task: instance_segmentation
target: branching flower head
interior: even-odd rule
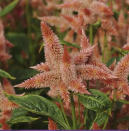
[[[14,86],[16,87],[35,88],[41,88],[50,87],[50,91],[48,93],[49,95],[56,96],[53,94],[60,95],[64,102],[67,106],[68,107],[70,103],[69,93],[68,89],[76,93],[86,94],[90,94],[89,93],[86,88],[86,86],[83,82],[83,80],[100,79],[113,79],[116,77],[99,68],[92,65],[85,65],[85,62],[79,63],[79,65],[75,63],[78,56],[84,56],[86,52],[88,54],[86,57],[90,56],[92,54],[87,52],[92,52],[92,50],[96,47],[89,47],[92,49],[87,48],[87,46],[84,47],[86,47],[85,51],[83,49],[79,52],[77,57],[73,57],[71,56],[66,47],[63,48],[58,39],[58,38],[50,28],[43,20],[41,23],[41,28],[45,45],[45,54],[46,62],[44,63],[39,64],[36,66],[30,68],[36,69],[41,72],[35,76],[18,85]],[[84,32],[82,35],[82,45],[86,44],[88,44],[83,42],[87,42],[87,40],[84,35]],[[84,54],[83,55],[82,51],[85,52]],[[85,57],[81,57],[84,58],[85,60]]]

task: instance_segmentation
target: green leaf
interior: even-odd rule
[[[12,115],[11,118],[14,119],[16,117],[24,116],[29,112],[24,109],[20,107],[18,108],[17,108],[12,111]]]
[[[82,104],[87,108],[91,110],[99,112],[104,111],[110,108],[111,108],[112,103],[110,99],[103,93],[97,90],[93,89],[90,90],[91,94],[92,95],[87,95],[79,94],[79,99]]]
[[[34,118],[30,116],[22,116],[18,117],[14,117],[16,118],[10,120],[8,123],[10,124],[14,124],[24,122],[29,122],[29,123],[38,119],[39,118]]]
[[[116,20],[118,20],[118,18],[120,14],[121,13],[115,10],[113,10],[114,15],[113,15]]]
[[[120,99],[120,100],[117,101],[124,104],[129,104],[129,101],[124,100]]]
[[[28,43],[29,40],[26,34],[21,32],[17,33],[18,32],[10,32],[6,34],[6,38],[12,43],[13,43],[15,47],[16,48],[12,50],[17,52],[15,53],[19,53],[22,49],[23,50],[27,52],[28,50],[28,45],[29,41]]]
[[[26,116],[28,112],[29,111],[27,111],[24,109],[20,107],[15,109],[12,111],[11,119],[7,122],[10,124],[14,124],[20,122],[19,120],[21,119],[18,120],[18,118],[21,118],[22,116]],[[17,121],[17,122],[16,123],[16,121]]]
[[[98,113],[94,111],[90,110],[87,110],[86,123],[85,122],[86,129],[92,129],[94,123],[97,123],[99,127],[100,126],[101,126],[105,124],[105,121],[106,123],[109,117],[108,113],[109,111],[108,110],[104,112],[100,112]]]
[[[22,108],[27,110],[28,111],[41,115],[49,116],[50,117],[56,122],[66,129],[68,129],[64,119],[61,111],[57,106],[57,105],[53,103],[45,98],[37,95],[33,95],[19,96],[7,95],[8,99],[14,102],[22,107]]]
[[[0,11],[0,17],[2,17],[9,13],[11,11],[15,8],[19,1],[20,0],[15,0],[12,2],[4,8],[4,9]]]
[[[42,42],[40,47],[39,50],[39,54],[41,52],[44,46],[44,42]]]
[[[22,68],[19,67],[19,70],[18,67],[15,67],[14,69],[12,68],[14,70],[10,71],[10,72],[16,76],[17,80],[18,80],[22,81],[31,77],[37,74],[38,72],[32,69],[28,69]]]
[[[0,70],[0,76],[5,78],[14,79],[16,78],[10,75],[10,74],[5,71],[1,69]]]
[[[42,88],[40,89],[34,89],[31,91],[32,90],[28,90],[27,89],[26,94],[31,95],[39,95],[43,92],[45,92],[49,90],[46,88]]]
[[[92,126],[96,117],[96,112],[91,110],[87,110],[86,123],[85,122],[86,126],[85,124],[86,128],[86,129],[90,129]]]
[[[65,41],[60,39],[61,44],[73,47],[80,49],[80,46],[76,44]]]
[[[125,121],[129,121],[129,115],[128,115],[126,116],[125,116],[117,120],[118,123]]]
[[[95,121],[99,126],[103,125],[108,118],[109,116],[107,112],[103,112],[101,113],[97,113]]]
[[[11,51],[12,56],[13,54],[13,59],[11,60],[14,60],[16,64],[19,63],[22,65],[24,64],[22,63],[28,62],[28,59],[24,59],[21,54],[23,51],[28,57],[29,55],[28,51],[29,53],[29,47],[28,49],[29,43],[28,38],[26,34],[21,32],[17,33],[18,32],[10,32],[6,34],[6,38],[12,43],[14,44],[15,48],[12,48]]]
[[[116,58],[114,57],[112,57],[107,63],[106,65],[109,67],[114,61]]]
[[[92,25],[94,26],[92,27],[97,28],[101,26],[101,21],[99,19],[97,22]]]

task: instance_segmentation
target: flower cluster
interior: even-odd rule
[[[12,57],[11,56],[8,52],[8,48],[13,47],[13,43],[12,45],[8,40],[7,41],[4,35],[4,29],[3,24],[1,19],[0,21],[0,60],[3,64],[4,63],[9,59]]]
[[[6,123],[11,117],[12,111],[13,109],[19,107],[14,103],[9,101],[5,95],[5,93],[11,94],[15,94],[15,93],[14,89],[10,83],[7,79],[3,79],[3,87],[1,83],[0,84],[0,104],[1,102],[0,107],[0,112],[1,110],[0,117],[0,123],[2,127],[0,128],[2,129],[6,129],[4,130],[10,129],[9,125]]]
[[[16,57],[9,63],[14,63],[15,67],[21,69],[22,66],[26,67],[30,66],[31,71],[35,70],[39,72],[30,78],[21,83],[16,85],[13,87],[7,79],[0,79],[0,119],[1,129],[10,129],[10,127],[7,123],[8,119],[10,119],[12,114],[12,109],[16,108],[19,106],[8,100],[7,97],[17,99],[25,102],[23,98],[32,98],[34,95],[29,95],[18,97],[15,92],[14,87],[29,89],[34,89],[49,88],[47,95],[54,99],[52,100],[56,105],[53,110],[59,107],[65,123],[62,128],[66,128],[76,129],[76,127],[79,129],[100,129],[109,128],[128,129],[128,121],[122,122],[126,115],[129,115],[129,108],[128,104],[129,96],[129,50],[129,13],[128,8],[129,4],[129,0],[115,0],[117,1],[109,0],[60,0],[62,1],[54,0],[22,0],[17,2],[17,6],[13,3],[11,8],[16,7],[11,13],[5,13],[6,17],[0,17],[0,68],[7,70],[8,68],[8,61],[12,56]],[[34,51],[39,46],[35,44],[40,42],[41,38],[40,37],[42,32],[43,40],[43,45],[40,49],[44,48],[44,61],[36,65],[33,63],[38,63],[37,60],[41,60],[37,56]],[[48,114],[48,129],[53,130],[60,129],[59,123],[50,116]],[[102,98],[105,97],[111,106],[112,107],[104,107],[104,103],[101,99],[101,96],[93,95],[93,90],[99,90],[99,95],[103,94]],[[98,112],[98,105],[94,102],[88,107],[88,100],[93,99],[92,98],[105,108],[103,112]],[[16,46],[11,56],[8,49],[14,46],[5,38],[11,38]],[[25,50],[22,44],[23,48],[19,49],[21,40],[27,44]],[[96,114],[94,121],[90,120],[89,115],[90,111],[92,115]],[[0,3],[3,9],[8,2],[9,1],[5,1]],[[86,127],[87,121],[92,121],[92,124],[88,127]],[[47,99],[40,96],[35,96],[38,98],[45,101]],[[87,103],[83,103],[79,98],[83,97]],[[39,20],[41,20],[40,26],[41,28],[41,33],[37,27],[39,27]],[[102,123],[100,118],[101,114],[105,122]],[[0,75],[2,77],[9,78],[4,74]],[[96,106],[97,108],[93,110],[91,106]],[[18,79],[14,84],[22,80]],[[115,121],[114,125],[109,121]],[[18,21],[13,18],[17,16]],[[117,107],[120,102],[121,107]],[[68,123],[71,119],[73,123]],[[24,62],[25,58],[29,61]],[[11,32],[13,28],[15,32]],[[17,51],[22,53],[19,55]],[[12,72],[16,72],[15,68]],[[68,116],[70,120],[66,120]],[[9,94],[6,98],[6,93]],[[19,30],[22,32],[19,34]],[[17,62],[15,63],[15,58]],[[32,111],[28,109],[27,111]],[[25,109],[29,107],[25,107]],[[104,127],[100,126],[104,125]],[[20,21],[18,25],[17,24]]]
[[[41,72],[41,73],[20,84],[16,85],[15,87],[36,88],[50,87],[50,91],[47,93],[51,96],[58,96],[59,93],[66,105],[67,106],[69,106],[69,94],[68,90],[70,90],[76,93],[86,94],[90,94],[89,93],[86,88],[86,84],[82,81],[89,80],[105,80],[103,81],[114,80],[118,78],[113,74],[111,70],[107,68],[104,64],[92,60],[94,56],[93,55],[93,51],[96,46],[90,46],[88,40],[85,35],[83,29],[82,32],[82,38],[81,42],[82,48],[78,52],[77,54],[73,56],[68,52],[67,47],[64,46],[64,49],[63,47],[60,43],[57,36],[56,36],[47,24],[43,21],[41,23],[41,28],[45,44],[45,53],[46,61],[47,62],[43,63],[36,65],[38,66],[30,67],[37,70]]]

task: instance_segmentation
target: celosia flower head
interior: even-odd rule
[[[63,99],[66,106],[68,107],[70,103],[69,93],[68,89],[76,93],[86,94],[90,94],[89,93],[86,88],[86,86],[83,82],[83,80],[100,79],[104,79],[104,80],[108,79],[112,79],[116,78],[116,77],[98,67],[91,65],[85,65],[85,62],[80,63],[76,65],[75,62],[76,57],[72,57],[68,51],[66,47],[63,48],[58,39],[58,38],[50,28],[43,20],[41,23],[41,29],[43,36],[43,37],[45,44],[45,49],[44,47],[46,62],[44,63],[38,64],[38,65],[31,68],[36,69],[41,72],[40,73],[20,84],[15,86],[16,87],[35,88],[41,88],[50,87],[50,91],[48,93],[49,95],[56,96],[60,95],[62,99]],[[83,47],[85,44],[85,51],[82,48],[78,54],[78,55],[83,55],[82,51],[86,52],[92,52],[93,48],[95,48],[94,46],[89,48],[86,37],[85,37],[83,32],[82,34],[82,39]],[[92,53],[87,53],[89,54],[85,57],[89,57]]]

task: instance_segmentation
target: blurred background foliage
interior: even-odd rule
[[[36,18],[33,17],[33,11],[31,5],[29,4],[29,0],[25,0],[25,5],[20,5],[23,3],[19,0],[15,1],[11,0],[0,0],[0,7],[2,11],[0,11],[0,16],[3,21],[5,28],[5,35],[6,39],[10,41],[14,46],[14,47],[10,49],[10,53],[12,57],[8,62],[8,69],[4,69],[17,79],[13,80],[10,80],[12,84],[13,85],[17,84],[32,76],[36,74],[37,72],[32,69],[29,69],[30,66],[35,65],[40,62],[45,60],[44,59],[44,54],[43,49],[40,53],[39,50],[42,43],[42,38],[40,28],[40,21]],[[47,126],[48,122],[42,122],[48,119],[45,117],[41,117],[37,115],[28,112],[22,109],[18,109],[18,112],[16,108],[16,110],[14,110],[12,118],[9,122],[12,126],[11,128],[14,129],[45,129],[49,128]],[[16,89],[16,93],[20,94],[21,93],[26,92],[26,94],[32,93],[33,94],[38,94],[45,95],[45,91],[43,91],[43,89],[36,90],[34,89],[30,90],[20,89]],[[39,119],[24,118],[24,115],[33,117]],[[22,119],[16,122],[12,120],[15,118],[18,117]],[[4,10],[5,10],[3,14],[2,13],[3,9]],[[0,64],[2,68],[2,63],[0,63]],[[3,15],[2,17],[1,14]]]

